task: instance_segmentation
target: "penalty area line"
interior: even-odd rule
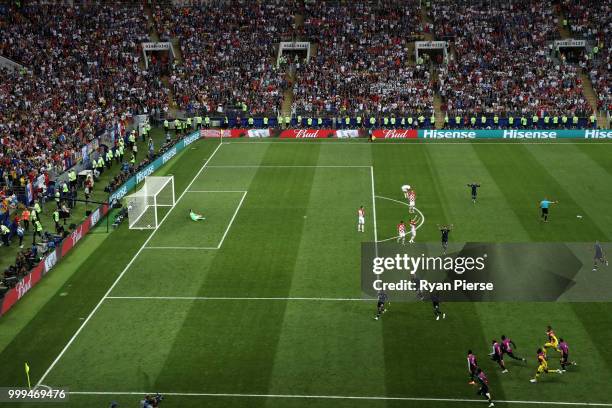
[[[361,301],[373,301],[377,299],[359,298],[337,298],[315,297],[201,297],[197,296],[193,297],[189,296],[110,296],[106,299],[129,300],[190,300],[213,301],[225,301],[223,300],[231,301],[326,301],[332,302],[334,301],[339,302],[346,301],[344,302]]]
[[[148,246],[143,248],[143,249],[150,250],[217,250],[220,248],[216,247],[191,247],[171,246]]]
[[[200,168],[175,202],[175,204],[164,216],[159,223],[158,228],[153,231],[130,260],[93,309],[78,328],[48,367],[39,379],[34,387],[35,390],[40,386],[58,363],[86,326],[99,309],[104,302],[145,248],[155,235],[161,226],[167,219],[172,212],[178,205],[198,178],[205,170],[222,145],[221,142]]]
[[[160,394],[166,396],[189,397],[244,398],[296,399],[360,400],[373,401],[379,400],[386,401],[440,402],[457,403],[487,403],[487,401],[482,399],[418,397],[366,396],[330,395],[311,395],[289,394],[257,394],[235,393],[211,393],[167,392],[160,392]],[[570,406],[585,406],[612,407],[612,403],[584,402],[544,401],[516,400],[493,400],[497,403],[529,405]],[[137,395],[156,394],[152,392],[132,392],[128,391],[120,392],[94,391],[70,391],[69,394],[78,395]]]

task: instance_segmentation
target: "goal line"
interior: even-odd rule
[[[235,393],[211,393],[167,392],[158,392],[162,395],[167,396],[190,397],[243,398],[295,399],[341,400],[387,401],[437,402],[452,403],[485,403],[488,401],[481,399],[455,398],[416,397],[388,396],[360,396],[338,395],[312,395],[290,394],[257,394]],[[612,407],[612,403],[598,402],[576,402],[554,401],[516,400],[493,400],[497,403],[524,405],[565,406],[583,406]],[[152,392],[118,392],[96,391],[70,391],[70,394],[77,395],[135,395],[142,396],[148,394],[156,394]]]

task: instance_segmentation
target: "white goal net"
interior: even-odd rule
[[[161,220],[160,211],[160,207],[173,207],[175,203],[174,180],[173,176],[150,176],[145,178],[144,184],[140,190],[126,197],[128,211],[129,229],[157,229]]]

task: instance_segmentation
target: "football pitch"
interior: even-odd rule
[[[134,407],[145,393],[163,393],[162,407],[462,407],[485,404],[468,382],[465,353],[472,348],[488,378],[496,406],[612,406],[612,303],[523,302],[507,303],[443,303],[446,319],[435,321],[430,303],[393,302],[381,320],[374,321],[376,302],[362,297],[360,267],[361,243],[387,240],[395,236],[397,222],[410,219],[400,187],[409,183],[417,192],[417,207],[423,219],[417,231],[416,242],[440,242],[437,224],[454,223],[451,242],[610,242],[612,237],[612,143],[587,142],[471,142],[261,141],[200,140],[158,172],[175,176],[177,204],[163,213],[160,227],[154,231],[129,231],[125,222],[85,261],[63,291],[70,295],[55,299],[29,324],[20,344],[11,344],[0,356],[10,369],[0,378],[21,386],[23,360],[31,360],[33,382],[51,387],[69,387],[71,401],[60,406],[103,407],[115,400],[123,407]],[[571,358],[579,363],[562,375],[544,375],[537,385],[529,382],[536,368],[535,350],[546,341],[545,328],[550,324],[571,346]],[[512,338],[528,362],[506,361],[506,375],[488,357],[491,340],[504,334]],[[560,202],[551,209],[550,223],[540,222],[538,202],[546,197]],[[365,233],[356,232],[357,209],[363,205],[366,211]],[[471,202],[469,182],[481,183],[477,204]],[[187,215],[190,209],[203,214],[206,220],[193,223]],[[593,276],[612,273],[612,267],[600,268]],[[548,364],[554,369],[559,366],[555,353]]]

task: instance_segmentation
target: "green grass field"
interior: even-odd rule
[[[155,232],[129,230],[126,224],[108,235],[88,237],[65,261],[73,270],[0,352],[0,385],[24,386],[23,362],[30,362],[32,382],[71,389],[70,403],[57,406],[104,407],[117,400],[121,407],[135,407],[145,391],[166,394],[162,407],[466,407],[485,403],[467,383],[466,350],[473,349],[489,379],[496,406],[584,406],[588,402],[612,407],[612,303],[445,303],[446,320],[434,321],[429,303],[393,303],[383,319],[374,322],[375,302],[361,300],[360,243],[394,237],[398,220],[406,217],[406,206],[377,196],[402,200],[400,186],[409,182],[418,192],[417,206],[426,218],[417,235],[417,242],[438,242],[437,223],[454,223],[451,240],[459,242],[610,242],[612,237],[612,143],[431,142],[418,143],[347,141],[230,141],[206,140],[195,143],[158,173],[174,175],[177,201]],[[539,384],[528,383],[535,369],[535,350],[543,344],[548,323],[570,343],[572,358],[580,364],[562,375],[545,375]],[[505,361],[510,372],[504,375],[487,357],[492,337],[511,336],[528,363]],[[544,196],[561,201],[552,210],[549,224],[540,223],[537,205]],[[356,233],[356,209],[363,204],[367,210],[366,233]],[[472,204],[466,183],[476,180],[482,184],[477,205]],[[197,224],[188,219],[189,207],[208,217]],[[19,305],[2,319],[10,319],[28,306]],[[38,295],[38,286],[21,303]],[[598,274],[612,274],[611,267],[600,269]],[[88,252],[90,238],[97,242]],[[557,368],[556,357],[549,364]]]

